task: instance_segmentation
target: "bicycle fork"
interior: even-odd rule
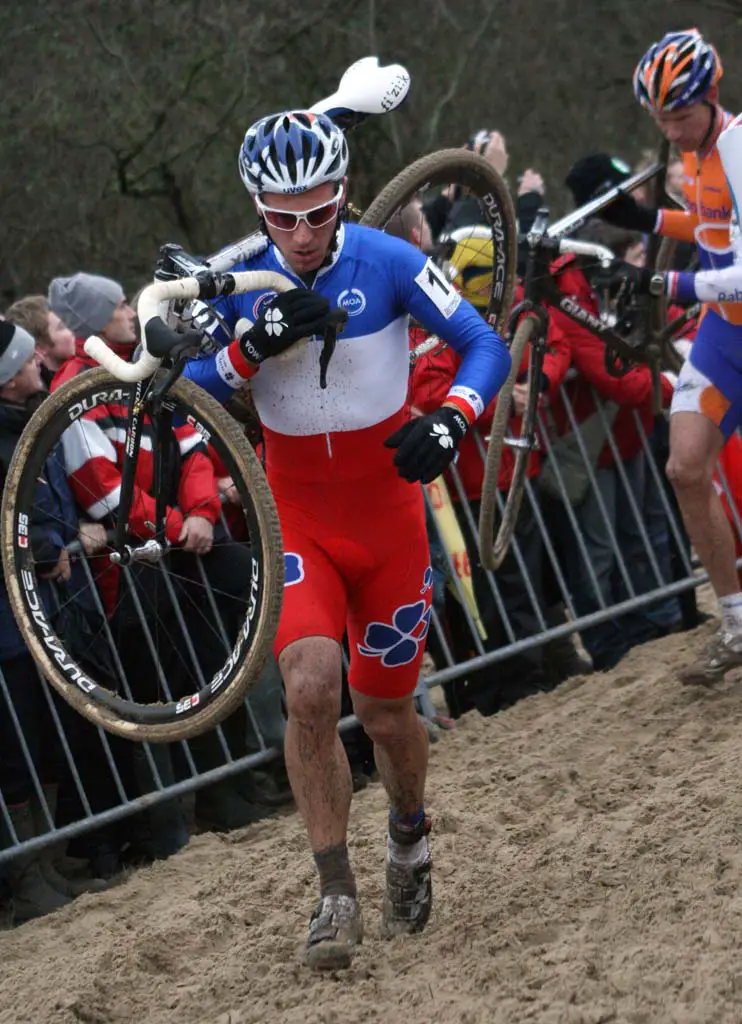
[[[536,327],[529,343],[530,348],[527,378],[528,393],[525,408],[521,418],[520,437],[504,436],[503,444],[513,450],[514,456],[519,451],[538,451],[541,447],[537,432],[537,414],[539,399],[544,390],[543,384],[544,380],[543,367],[547,346],[546,342],[548,322],[548,316],[541,305],[525,300],[513,308],[509,321],[509,336],[513,338],[518,321],[525,315],[536,321]]]
[[[161,407],[159,419],[153,440],[153,486],[155,497],[155,522],[149,525],[156,536],[135,547],[126,543],[129,518],[133,500],[138,459],[145,416],[144,403],[145,388],[151,381],[136,382],[129,404],[122,471],[120,495],[110,558],[114,564],[127,565],[133,562],[158,562],[170,547],[166,535],[167,498],[165,446],[170,435],[172,424],[172,411],[166,404]]]

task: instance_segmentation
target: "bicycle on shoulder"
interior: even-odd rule
[[[261,288],[282,292],[296,287],[286,276],[270,272],[228,272],[236,263],[261,251],[267,243],[263,233],[254,232],[206,259],[192,257],[177,245],[162,246],[154,283],[141,292],[138,307],[143,353],[137,362],[125,362],[98,337],[86,340],[85,353],[100,364],[61,384],[29,420],[9,468],[0,515],[3,565],[10,601],[22,634],[42,674],[80,714],[109,731],[129,739],[168,742],[188,738],[214,727],[237,707],[258,677],[274,641],[282,604],[284,564],[281,533],[275,503],[246,428],[204,390],[182,376],[187,360],[213,347],[209,332],[219,317],[204,300]],[[64,451],[67,473],[75,476],[77,505],[107,527],[107,547],[82,559],[89,593],[98,610],[97,627],[83,629],[62,580],[52,580],[54,607],[48,608],[41,596],[50,581],[35,564],[32,535],[40,512],[37,489],[48,457]],[[348,68],[333,93],[310,108],[330,115],[344,132],[371,117],[395,109],[406,97],[411,78],[401,65],[380,66],[377,57],[363,57]],[[183,550],[179,502],[199,471],[210,484],[207,503],[221,505],[210,551],[202,557]],[[324,332],[320,370],[325,373],[344,314],[339,310]],[[67,554],[80,557],[79,545],[71,545]],[[208,514],[197,503],[190,515]],[[140,486],[139,470],[144,466],[145,486]],[[215,570],[213,553],[222,555]]]

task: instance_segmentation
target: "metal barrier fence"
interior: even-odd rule
[[[452,683],[474,708],[519,696],[506,688],[530,680],[536,689],[543,686],[547,645],[579,633],[597,668],[610,666],[624,648],[689,624],[679,599],[708,578],[695,566],[664,470],[666,421],[658,419],[653,435],[648,437],[638,413],[633,413],[635,456],[623,461],[606,412],[595,395],[600,420],[613,461],[611,468],[594,466],[565,391],[561,395],[579,444],[580,462],[588,483],[586,499],[574,507],[567,499],[563,467],[553,459],[558,495],[543,496],[536,476],[529,479],[511,552],[499,573],[485,573],[475,562],[477,502],[468,500],[458,468],[451,469],[451,503],[438,483],[426,489],[432,549],[437,549],[438,578],[428,643],[437,667],[419,686],[419,708],[433,714],[426,687]],[[57,824],[53,787],[39,764],[37,737],[24,736],[4,674],[0,672],[0,692],[20,744],[37,812],[33,835],[17,833],[7,794],[0,791],[0,862],[152,809],[173,807],[179,797],[279,758],[283,731],[280,678],[272,662],[236,717],[208,734],[206,756],[202,739],[163,746],[118,741],[87,722],[83,744],[75,734],[80,718],[58,700],[42,677],[28,682],[40,692],[54,732],[43,740],[46,753],[52,748],[76,811],[66,824]],[[719,469],[719,490],[727,496],[734,533],[742,540],[742,524],[725,474]],[[553,440],[547,423],[541,423],[545,458],[551,458]],[[98,783],[103,773],[108,777],[107,805],[101,808]],[[342,730],[356,723],[352,716],[341,720]],[[480,458],[484,457],[484,441],[476,434]],[[147,624],[140,605],[141,627],[146,638]],[[446,529],[441,526],[443,508],[448,516]]]

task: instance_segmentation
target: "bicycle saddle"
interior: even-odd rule
[[[313,105],[310,109],[316,113],[324,113],[334,120],[348,115],[361,114],[365,115],[386,113],[397,108],[406,98],[410,84],[410,74],[400,63],[380,67],[378,57],[369,56],[359,59],[345,71],[335,93]]]

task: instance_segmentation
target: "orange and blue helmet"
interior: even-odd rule
[[[239,170],[243,182],[250,193],[255,194],[265,191],[286,194],[301,193],[328,181],[339,181],[344,177],[348,163],[348,147],[343,133],[328,116],[307,111],[295,110],[267,116],[258,121],[248,129],[239,154]]]
[[[670,33],[651,46],[639,62],[634,73],[633,84],[636,97],[645,108],[657,112],[674,110],[701,101],[722,76],[722,64],[714,47],[705,41],[696,28],[687,31]]]

